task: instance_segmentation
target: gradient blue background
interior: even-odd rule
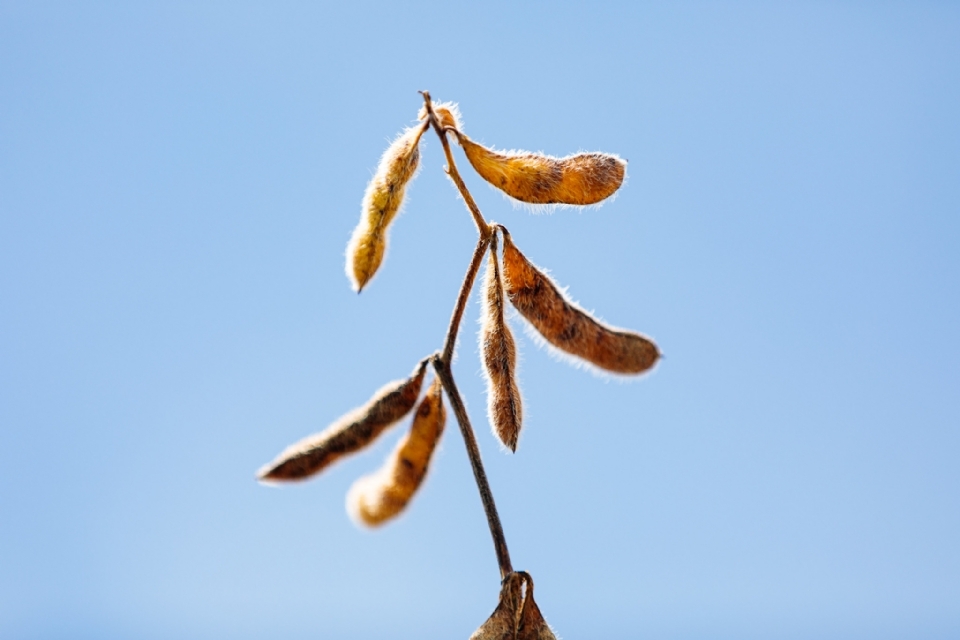
[[[613,151],[630,160],[628,183],[613,203],[538,216],[513,205],[463,167],[484,214],[509,226],[519,246],[602,318],[653,335],[668,357],[653,374],[622,384],[576,369],[536,347],[517,322],[527,417],[518,455],[503,454],[488,430],[476,343],[476,297],[468,310],[455,370],[473,416],[516,566],[533,572],[543,612],[564,638],[957,638],[960,629],[960,10],[955,3],[610,5],[588,8],[565,3],[409,4],[54,4],[0,3],[0,636],[6,639],[467,638],[494,607],[498,585],[494,555],[460,437],[452,421],[425,487],[404,519],[373,533],[358,531],[344,512],[344,496],[353,480],[377,467],[401,431],[310,483],[277,489],[257,485],[253,472],[288,444],[324,426],[439,346],[476,235],[471,221],[444,174],[440,147],[431,135],[381,274],[358,298],[343,275],[343,248],[358,218],[361,194],[388,140],[414,120],[422,89],[462,105],[466,132],[487,144],[563,155],[580,149]]]

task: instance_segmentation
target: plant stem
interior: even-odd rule
[[[466,274],[463,281],[449,326],[442,353],[431,360],[446,392],[462,434],[493,540],[502,579],[513,570],[505,537],[490,487],[485,472],[476,437],[450,368],[454,348],[465,307],[485,253],[490,244],[490,237],[480,237]]]
[[[483,466],[478,445],[467,413],[448,364],[439,357],[434,357],[433,365],[445,390],[461,430],[485,512],[496,552],[502,580],[513,570],[505,537],[492,494]]]
[[[490,243],[490,237],[479,239],[466,274],[462,283],[448,329],[442,352],[442,359],[449,365],[452,361],[457,338],[462,317],[479,268],[486,250]]]
[[[446,393],[460,428],[493,540],[502,580],[513,570],[504,533],[483,465],[478,443],[468,415],[452,374],[451,366],[458,333],[467,302],[485,253],[494,237],[495,230],[487,223],[458,172],[445,132],[441,127],[433,109],[429,92],[422,91],[429,123],[434,129],[441,141],[448,164],[446,171],[459,191],[477,227],[480,236],[460,289],[445,339],[442,352],[432,358],[433,365]]]
[[[448,165],[446,171],[458,189],[472,215],[481,237],[488,237],[492,232],[458,172],[445,131],[441,128],[438,120],[433,110],[431,98],[428,91],[421,91],[430,123],[440,139]]]

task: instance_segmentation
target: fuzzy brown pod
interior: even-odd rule
[[[508,573],[502,583],[500,598],[497,608],[484,624],[471,636],[469,640],[557,640],[555,635],[545,620],[533,597],[533,579],[526,571]]]
[[[523,579],[520,573],[508,573],[503,581],[498,605],[489,618],[470,636],[470,640],[517,640],[516,629],[521,603]]]
[[[532,577],[526,572],[518,572],[524,579],[526,587],[521,611],[518,617],[517,630],[517,640],[557,640],[555,635],[545,620],[534,599],[534,585]]]
[[[322,432],[308,437],[288,447],[276,459],[259,470],[258,477],[261,481],[289,481],[305,479],[319,472],[343,456],[357,451],[371,444],[384,430],[404,417],[414,406],[419,395],[427,363],[424,359],[408,379],[389,383],[383,387],[364,405],[345,415]]]
[[[621,374],[637,374],[649,370],[661,356],[654,342],[639,333],[611,327],[600,322],[568,299],[558,286],[547,275],[537,268],[517,249],[506,229],[500,226],[504,236],[503,270],[507,294],[512,304],[550,344],[567,353],[582,359],[604,370]]]
[[[484,372],[487,379],[488,417],[495,434],[502,443],[512,451],[516,449],[522,421],[522,401],[516,377],[516,351],[515,342],[504,316],[504,293],[497,252],[497,243],[495,234],[490,245],[490,252],[483,289],[481,317],[480,344]]]
[[[367,186],[362,203],[361,218],[347,246],[346,273],[356,291],[361,291],[374,275],[383,261],[386,249],[388,227],[399,211],[403,203],[406,186],[414,176],[419,165],[419,141],[426,128],[426,124],[405,130],[388,148],[381,158],[377,171]]]
[[[527,152],[496,152],[473,141],[463,133],[457,131],[458,140],[472,166],[488,182],[516,200],[532,204],[590,205],[598,203],[615,193],[622,183],[626,173],[626,162],[616,155],[603,153],[581,153],[562,158],[556,158],[542,154]]]
[[[355,482],[347,497],[348,510],[355,520],[369,526],[379,526],[400,514],[405,508],[420,486],[427,472],[430,461],[445,427],[446,415],[442,397],[442,385],[437,377],[431,384],[415,412],[410,432],[403,437],[380,470]]]

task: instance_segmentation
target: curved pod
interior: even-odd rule
[[[472,141],[464,134],[457,132],[457,137],[468,159],[476,171],[488,182],[519,201],[532,204],[592,205],[600,202],[613,194],[622,184],[626,170],[626,162],[616,155],[601,153],[582,153],[558,159],[547,155],[527,152],[496,152]]]
[[[378,526],[399,515],[406,507],[420,486],[426,475],[430,461],[445,427],[446,415],[442,399],[442,387],[438,378],[431,384],[416,410],[410,432],[403,437],[380,470],[355,482],[348,495],[347,501],[349,510],[356,520],[368,526]]]
[[[569,300],[549,277],[533,265],[514,245],[508,232],[501,227],[504,236],[503,269],[507,294],[512,304],[550,344],[567,353],[582,359],[606,371],[623,374],[637,374],[649,370],[659,359],[659,350],[653,341],[639,333],[611,327],[597,320]]]
[[[367,187],[362,204],[361,218],[347,246],[346,273],[356,291],[360,292],[375,274],[382,262],[386,251],[388,227],[402,207],[406,186],[415,175],[419,164],[419,140],[425,130],[426,124],[406,130],[390,145],[381,158],[377,171]]]
[[[308,437],[288,447],[274,460],[258,472],[258,479],[265,481],[288,481],[305,479],[319,472],[340,458],[368,446],[386,429],[404,417],[414,406],[419,395],[426,367],[426,360],[419,364],[409,379],[389,383],[383,387],[364,405],[345,415],[322,432]]]

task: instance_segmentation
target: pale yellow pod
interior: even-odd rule
[[[545,620],[534,599],[534,586],[532,578],[527,572],[522,571],[517,573],[522,576],[526,584],[525,592],[522,607],[518,618],[516,640],[558,640]]]
[[[414,176],[419,165],[419,152],[418,143],[427,125],[406,129],[388,148],[381,159],[377,170],[367,187],[362,203],[361,218],[347,246],[346,273],[356,291],[361,291],[374,275],[381,264],[386,251],[388,226],[400,210],[403,203],[406,186]]]
[[[521,602],[523,578],[516,572],[507,574],[503,581],[498,605],[489,618],[471,635],[469,640],[517,640],[516,630]]]
[[[604,370],[622,374],[638,374],[650,369],[660,357],[659,350],[653,341],[639,333],[611,327],[599,321],[568,299],[558,286],[544,273],[533,265],[516,247],[506,229],[500,227],[504,235],[503,270],[507,294],[512,304],[550,344],[567,353],[582,359]]]
[[[347,501],[348,509],[354,519],[368,526],[378,526],[400,514],[405,508],[420,486],[427,472],[430,461],[445,427],[446,415],[442,398],[442,386],[438,377],[432,383],[416,410],[410,432],[401,439],[380,470],[356,481],[348,494]]]
[[[437,118],[441,128],[452,128],[458,131],[461,127],[461,117],[458,104],[454,102],[440,102],[432,104],[433,111]],[[424,120],[427,116],[426,106],[423,106],[418,115],[418,120]]]
[[[522,401],[516,377],[516,351],[515,342],[504,316],[504,294],[497,254],[497,243],[495,235],[490,246],[490,252],[483,289],[480,332],[479,336],[483,367],[487,381],[488,416],[495,435],[511,451],[515,452],[522,422]]]
[[[626,162],[616,155],[601,153],[582,153],[562,158],[556,158],[542,154],[526,152],[496,152],[470,140],[465,134],[457,132],[457,137],[468,159],[476,171],[488,182],[519,201],[532,204],[590,205],[600,202],[613,194],[621,185],[625,176]]]
[[[427,361],[423,360],[408,379],[389,383],[383,387],[364,405],[345,415],[322,432],[308,437],[288,447],[273,461],[258,471],[258,478],[263,481],[288,481],[305,479],[319,472],[340,458],[368,446],[387,428],[405,416],[415,405],[421,389]]]

